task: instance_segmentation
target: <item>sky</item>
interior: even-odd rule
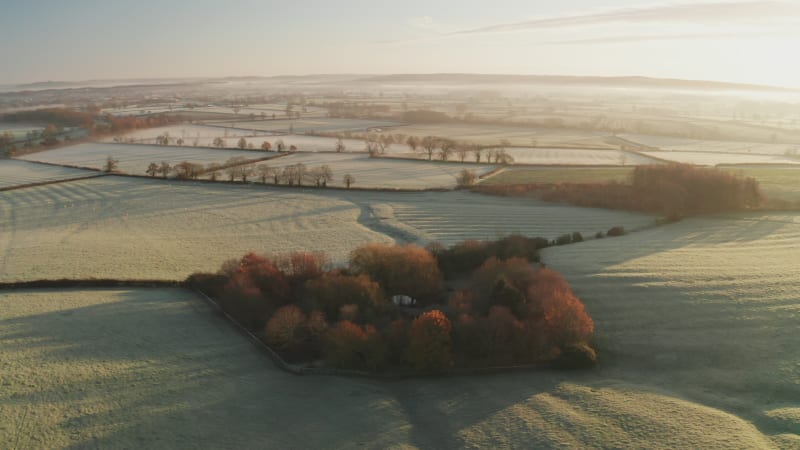
[[[443,72],[615,76],[644,76],[754,83],[800,88],[800,0],[633,1],[629,0],[469,0],[453,1],[423,0],[279,0],[131,0],[124,2],[101,0],[0,0],[0,84],[108,79],[335,74],[439,73]]]

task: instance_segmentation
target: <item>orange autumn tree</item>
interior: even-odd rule
[[[423,371],[438,371],[449,367],[453,365],[452,352],[451,333],[452,327],[448,318],[440,310],[431,310],[421,315],[413,321],[409,334],[407,357],[408,361],[417,369]]]

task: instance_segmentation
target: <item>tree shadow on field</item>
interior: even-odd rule
[[[84,305],[5,319],[0,322],[0,347],[14,366],[0,393],[0,408],[10,428],[7,443],[0,437],[0,447],[18,442],[22,447],[117,448],[347,448],[364,445],[370,448],[384,448],[405,440],[407,423],[382,384],[366,380],[293,376],[274,367],[271,361],[222,317],[192,293],[178,289],[132,289],[98,290],[78,290],[90,298]],[[24,303],[26,294],[47,295],[56,303],[61,292],[54,290],[12,291]],[[72,306],[84,303],[70,300]]]

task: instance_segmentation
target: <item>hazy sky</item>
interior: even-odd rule
[[[758,83],[800,87],[800,0],[738,1],[522,0],[401,1],[311,0],[131,0],[123,2],[104,0],[0,0],[0,83],[118,78],[263,75],[338,73],[412,73],[451,72],[589,75],[636,75]]]

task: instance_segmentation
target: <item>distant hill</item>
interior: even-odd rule
[[[440,73],[436,74],[404,74],[371,76],[363,78],[357,81],[373,83],[396,83],[407,84],[430,83],[453,84],[527,84],[550,85],[578,85],[616,87],[629,87],[704,90],[772,91],[781,91],[789,92],[797,90],[787,88],[764,85],[721,82],[712,81],[657,78],[638,76],[612,77],[588,76],[538,75],[505,75],[450,73]]]

